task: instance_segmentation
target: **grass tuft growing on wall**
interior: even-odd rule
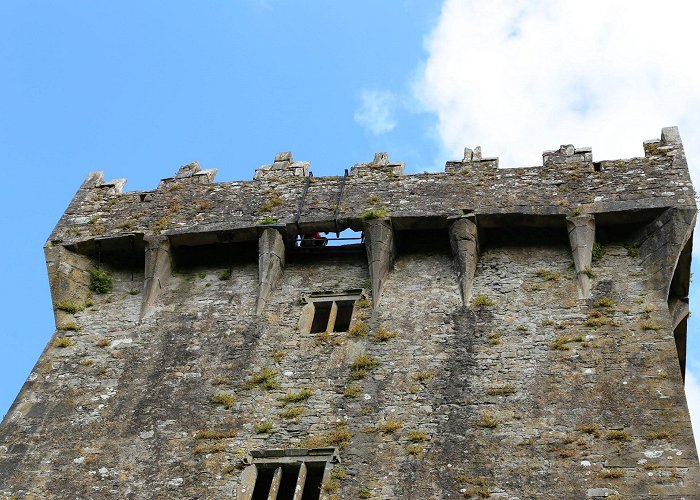
[[[285,395],[279,399],[283,404],[296,403],[308,400],[312,396],[314,391],[308,388],[304,388],[297,392],[290,392]]]
[[[233,395],[229,393],[220,392],[213,395],[211,401],[212,403],[217,404],[223,405],[227,409],[231,409],[235,403],[235,399]]]
[[[54,342],[54,347],[61,348],[65,348],[73,345],[75,343],[68,337],[62,336],[64,337],[58,337]]]
[[[71,314],[75,314],[82,311],[84,308],[83,306],[75,302],[69,301],[61,301],[55,305],[56,310],[57,309]]]
[[[90,272],[90,284],[89,288],[93,291],[100,294],[105,294],[112,291],[113,285],[113,279],[111,275],[105,271],[100,269],[91,269]]]
[[[386,218],[388,214],[387,208],[382,207],[380,208],[374,208],[365,210],[360,216],[365,220],[370,220]]]
[[[279,388],[279,384],[276,379],[277,375],[277,372],[269,368],[263,368],[263,369],[252,374],[245,386],[245,388],[250,389],[259,386],[267,390],[273,390]]]
[[[472,300],[472,305],[480,308],[493,306],[495,302],[486,294],[477,294]]]

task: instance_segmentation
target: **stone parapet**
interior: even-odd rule
[[[348,177],[308,177],[308,163],[292,161],[291,153],[278,153],[274,163],[258,169],[255,181],[212,183],[214,170],[201,171],[196,163],[182,167],[176,176],[162,181],[158,189],[151,191],[122,192],[123,180],[104,182],[101,172],[89,174],[48,240],[65,244],[127,233],[166,234],[252,228],[261,222],[304,225],[326,223],[334,227],[360,226],[365,211],[379,209],[392,218],[413,217],[452,217],[456,211],[479,213],[557,214],[565,217],[577,212],[593,214],[644,209],[684,208],[695,209],[694,193],[682,147],[675,128],[665,129],[661,140],[645,144],[646,157],[590,162],[590,152],[568,146],[545,157],[544,167],[497,169],[497,159],[482,158],[480,148],[467,150],[461,162],[447,162],[446,172],[403,175],[404,164],[390,161],[386,153],[378,153],[373,162],[354,165]]]

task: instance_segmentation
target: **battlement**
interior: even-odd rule
[[[645,157],[593,162],[592,150],[568,145],[544,153],[542,167],[498,169],[498,158],[483,158],[480,148],[466,149],[463,160],[447,162],[444,173],[404,174],[404,163],[390,161],[388,153],[377,153],[372,162],[358,163],[340,177],[312,177],[309,162],[294,161],[290,152],[276,154],[274,163],[258,168],[252,181],[214,183],[216,169],[202,170],[196,162],[182,167],[175,176],[163,179],[154,191],[123,192],[124,179],[105,182],[100,171],[89,174],[50,237],[49,242],[68,244],[129,234],[172,234],[254,228],[264,222],[284,224],[297,233],[305,227],[359,228],[367,210],[380,209],[394,220],[428,217],[444,220],[458,213],[474,213],[480,216],[511,213],[566,216],[576,212],[598,214],[670,207],[694,208],[695,199],[680,138],[674,126],[662,130],[661,139],[644,142]]]

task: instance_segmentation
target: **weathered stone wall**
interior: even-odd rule
[[[689,245],[696,214],[681,147],[674,143],[675,156],[631,160],[615,170],[585,171],[586,178],[602,180],[597,188],[580,183],[568,193],[578,204],[558,204],[547,198],[537,169],[484,172],[484,190],[513,189],[503,197],[474,201],[476,187],[465,172],[398,177],[403,169],[380,155],[373,164],[358,165],[345,183],[342,206],[354,215],[337,223],[366,230],[367,244],[349,251],[311,250],[280,246],[277,236],[295,234],[293,197],[303,195],[305,167],[282,155],[252,183],[207,184],[213,175],[186,169],[152,193],[116,193],[115,187],[95,187],[90,177],[51,237],[46,254],[55,303],[80,305],[81,311],[57,310],[57,330],[0,428],[0,496],[68,498],[232,498],[240,491],[249,450],[338,446],[342,463],[335,465],[337,484],[328,483],[322,497],[423,498],[692,498],[700,495],[700,471],[687,410],[674,330],[685,318]],[[349,332],[307,333],[308,299],[313,292],[362,290]],[[332,189],[343,179],[322,179],[307,184],[307,218],[335,225]],[[588,152],[564,148],[545,157],[548,166],[565,177],[589,160]],[[105,295],[89,291],[89,270],[99,267],[113,275],[114,289]],[[595,216],[579,241],[570,241],[566,217],[578,219]],[[632,182],[622,173],[638,167],[650,190],[615,191]],[[136,225],[117,229],[116,214],[132,214],[136,207],[150,207]],[[290,172],[284,192],[269,196],[270,175]],[[169,230],[157,236],[147,228],[167,211]],[[493,162],[471,151],[469,169],[494,168]],[[254,227],[261,213],[274,215],[290,223]],[[377,219],[365,220],[359,215],[368,207],[389,209]],[[628,200],[594,202],[603,191]],[[351,365],[365,354],[365,377]],[[256,212],[256,206],[272,199],[270,212]],[[543,207],[553,207],[546,218],[531,217]],[[645,149],[655,154],[665,145],[651,142]],[[574,265],[572,244],[583,263]],[[100,190],[115,190],[88,202]],[[209,205],[198,204],[203,195],[211,196]],[[462,209],[472,215],[453,218]]]

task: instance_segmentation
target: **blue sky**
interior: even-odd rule
[[[0,148],[6,171],[0,199],[3,228],[1,298],[4,321],[0,354],[0,415],[4,415],[54,329],[42,245],[88,171],[103,170],[107,178],[128,177],[127,190],[155,188],[160,178],[172,175],[179,166],[197,159],[203,168],[219,168],[218,181],[251,179],[255,168],[271,161],[276,152],[291,150],[297,160],[310,160],[315,175],[335,175],[359,161],[370,161],[375,151],[389,151],[393,159],[406,162],[408,172],[440,171],[446,160],[461,158],[461,147],[482,145],[485,155],[501,157],[502,166],[537,166],[542,151],[570,142],[592,147],[595,160],[642,155],[642,140],[658,137],[662,126],[679,124],[697,185],[700,178],[700,75],[689,64],[700,41],[691,22],[698,14],[682,2],[661,11],[654,3],[592,2],[581,12],[578,2],[536,2],[404,0],[347,2],[260,0],[181,2],[20,1],[0,2]],[[689,361],[694,402],[700,399],[700,345],[695,318],[690,328]],[[698,296],[695,285],[690,308],[697,311]]]

